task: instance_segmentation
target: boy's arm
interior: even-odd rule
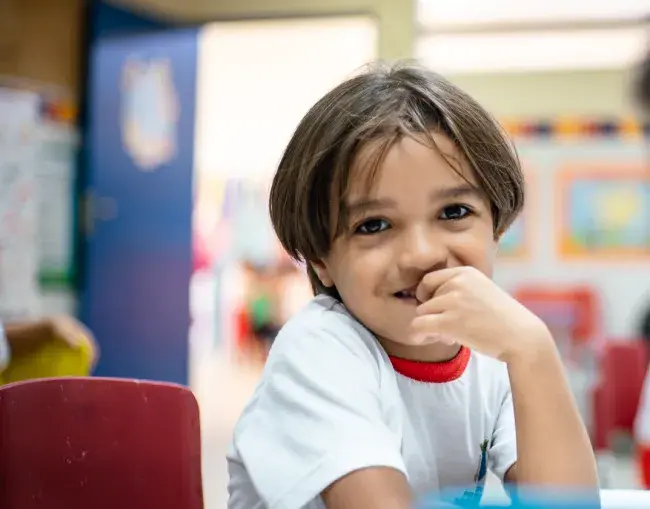
[[[516,425],[518,461],[507,473],[506,481],[522,485],[564,487],[572,489],[598,490],[598,481],[595,458],[588,435],[569,387],[561,360],[549,332],[545,330],[538,339],[527,343],[525,348],[519,350],[506,360],[510,379]]]
[[[327,509],[355,509],[363,507],[370,507],[378,509],[407,509],[412,507],[412,497],[411,490],[404,474],[394,469],[376,467],[359,470],[351,473],[336,481],[321,494]]]

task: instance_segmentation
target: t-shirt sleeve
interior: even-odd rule
[[[508,385],[507,391],[503,399],[497,420],[492,440],[489,457],[491,461],[491,470],[503,481],[506,473],[517,460],[516,435],[513,403],[511,390]]]
[[[234,446],[260,498],[271,509],[298,509],[311,501],[336,480],[356,470],[369,467],[389,467],[406,472],[400,450],[400,441],[384,422],[381,405],[378,364],[367,344],[354,331],[341,327],[314,330],[311,326],[281,332],[266,368],[262,383],[254,397],[251,410],[244,414],[235,433]]]

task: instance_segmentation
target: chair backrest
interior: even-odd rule
[[[199,415],[197,402],[191,392],[183,387],[169,384],[121,379],[78,378],[36,380],[7,385],[0,388],[0,477],[2,484],[0,491],[0,508],[5,509],[133,509],[169,507],[187,509],[203,509]]]
[[[593,412],[593,429],[594,447],[599,450],[608,449],[612,446],[611,439],[614,432],[632,433],[648,364],[648,350],[645,342],[637,340],[608,340],[605,344],[600,360],[599,385],[594,389]]]
[[[605,389],[610,395],[612,405],[611,409],[614,418],[613,425],[616,430],[630,432],[632,431],[647,370],[647,346],[641,341],[617,341],[613,340],[607,342],[602,362],[602,372]]]

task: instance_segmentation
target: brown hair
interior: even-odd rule
[[[474,172],[480,188],[491,204],[496,236],[504,232],[522,209],[524,198],[524,179],[516,152],[498,123],[471,97],[437,74],[411,63],[401,62],[391,66],[379,64],[337,86],[316,103],[301,120],[284,153],[272,182],[269,204],[272,223],[282,245],[293,258],[305,262],[314,293],[325,293],[338,297],[337,289],[322,286],[311,264],[326,256],[343,223],[344,205],[352,164],[360,149],[372,141],[381,141],[372,165],[376,168],[390,147],[403,136],[426,135],[434,147],[432,131],[447,135],[461,151]]]

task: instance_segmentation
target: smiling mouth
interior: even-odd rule
[[[393,293],[395,297],[406,302],[412,302],[416,303],[418,302],[415,294],[415,289],[411,290],[404,290]]]

